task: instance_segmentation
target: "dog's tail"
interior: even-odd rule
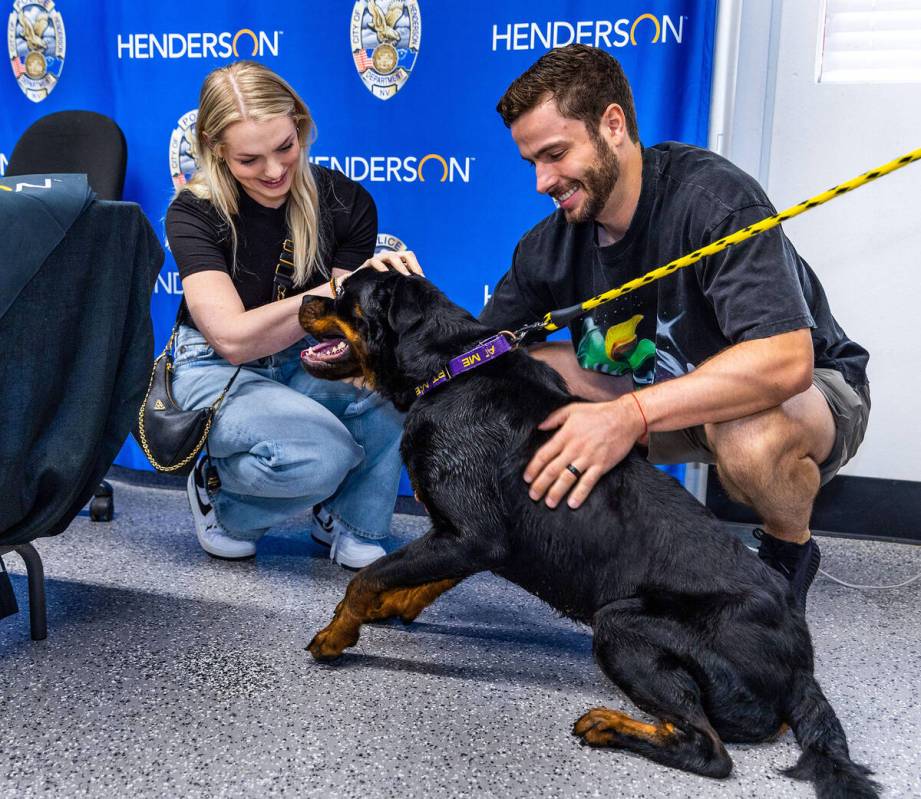
[[[811,673],[806,671],[800,671],[794,676],[788,712],[789,723],[802,749],[802,753],[796,765],[783,772],[794,779],[814,782],[818,799],[874,799],[879,796],[877,784],[868,778],[871,770],[851,761],[844,731],[834,711]]]

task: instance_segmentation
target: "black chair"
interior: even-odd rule
[[[57,173],[86,173],[89,185],[101,200],[122,200],[127,160],[127,145],[123,132],[111,118],[95,112],[74,110],[57,112],[41,118],[28,127],[14,147],[5,172],[5,176]],[[104,480],[96,490],[89,507],[90,517],[93,521],[110,521],[114,512],[114,501],[111,485]]]
[[[46,116],[33,123],[22,135],[12,151],[5,174],[10,176],[51,173],[86,173],[89,184],[101,200],[121,200],[127,164],[127,145],[123,132],[111,118],[92,111],[61,111]]]
[[[15,546],[0,546],[0,561],[5,554],[15,551],[26,563],[28,583],[31,638],[36,641],[47,639],[46,600],[44,586],[44,573],[42,560],[31,543],[26,542]],[[4,604],[0,618],[7,614],[14,614],[19,611],[14,598],[8,604]],[[11,595],[12,589],[5,568],[0,573],[0,581],[5,581]],[[0,584],[0,591],[5,587]]]

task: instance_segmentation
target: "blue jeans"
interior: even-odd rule
[[[218,522],[232,538],[256,541],[271,527],[297,516],[320,502],[356,536],[372,540],[388,537],[400,476],[399,443],[402,431],[402,415],[377,393],[358,389],[345,382],[318,380],[303,370],[298,354],[310,341],[305,340],[277,354],[245,364],[219,410],[209,436],[210,453],[221,480],[221,489],[211,498]],[[237,368],[219,356],[196,329],[181,325],[176,337],[173,390],[175,402],[184,409],[201,408],[212,403]]]

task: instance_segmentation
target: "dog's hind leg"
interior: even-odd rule
[[[660,641],[655,629],[656,621],[629,607],[620,609],[615,606],[601,612],[595,621],[594,644],[595,657],[603,670],[639,708],[659,720],[654,724],[639,722],[618,711],[602,708],[592,709],[575,722],[573,733],[590,746],[623,748],[665,765],[711,777],[726,777],[732,769],[732,762],[720,738],[708,720],[701,703],[699,686],[672,651]]]
[[[332,622],[315,635],[307,648],[316,660],[332,660],[358,641],[361,624],[394,616],[410,622],[428,605],[467,576],[491,567],[483,558],[482,554],[474,551],[457,536],[431,532],[402,549],[384,557],[359,572],[350,582],[344,598],[337,607]]]

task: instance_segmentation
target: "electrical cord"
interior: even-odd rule
[[[887,585],[854,584],[838,578],[821,568],[819,568],[818,573],[838,584],[851,589],[886,590],[901,588],[921,579],[921,572],[899,583]],[[758,551],[756,547],[746,545],[748,549],[756,553]]]
[[[890,585],[863,585],[850,583],[840,579],[819,568],[818,573],[831,580],[843,586],[854,589],[862,589],[885,590],[894,589],[904,587],[916,581],[921,577],[921,572],[912,577],[902,582]]]

